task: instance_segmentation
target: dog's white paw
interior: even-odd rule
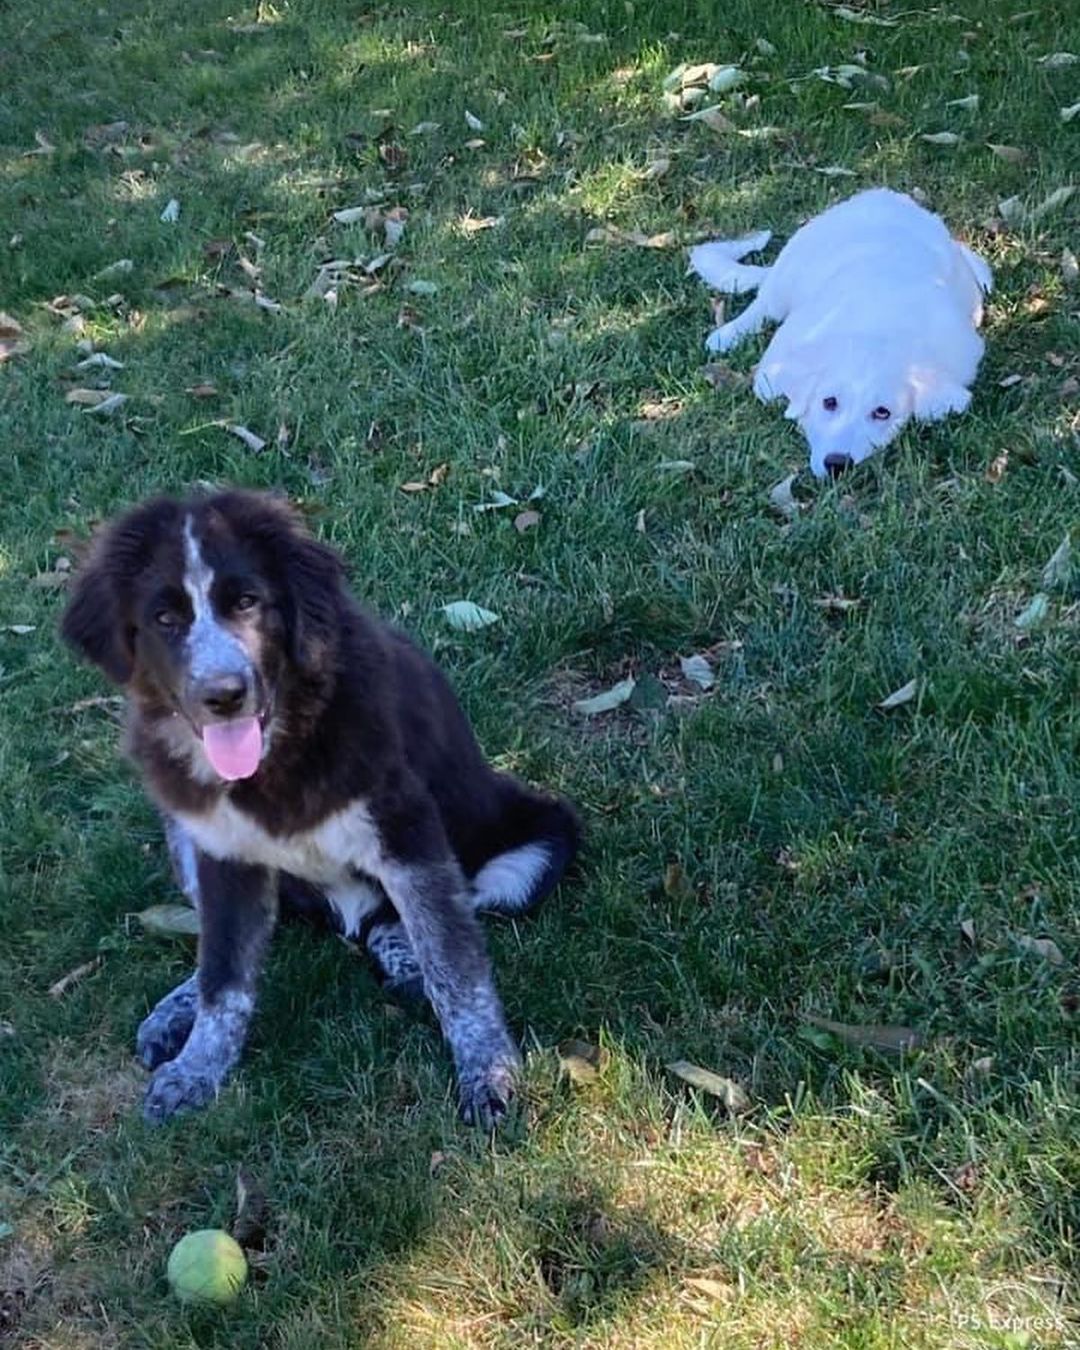
[[[726,324],[710,332],[705,343],[706,350],[714,354],[721,354],[730,351],[738,342],[740,336],[738,330],[732,331],[734,325]]]

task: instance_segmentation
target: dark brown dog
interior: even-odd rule
[[[366,614],[346,593],[339,556],[310,537],[287,506],[265,495],[229,492],[192,500],[158,499],[136,509],[109,528],[78,575],[62,627],[65,638],[128,693],[128,750],[162,812],[182,884],[202,919],[197,973],[157,1004],[138,1030],[137,1053],[153,1074],[144,1105],[148,1119],[159,1120],[212,1101],[240,1056],[254,1007],[256,978],[277,917],[279,891],[324,908],[345,935],[364,941],[386,979],[398,988],[423,987],[456,1060],[463,1117],[488,1129],[505,1109],[520,1060],[495,989],[476,913],[524,913],[553,889],[578,847],[578,825],[572,808],[489,768],[446,680],[407,637]]]

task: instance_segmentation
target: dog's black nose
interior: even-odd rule
[[[851,456],[841,453],[833,453],[825,456],[824,463],[827,472],[830,477],[836,477],[852,467],[854,461]]]
[[[196,698],[200,705],[213,715],[221,717],[231,716],[243,708],[248,697],[249,685],[247,678],[242,673],[228,673],[207,678],[200,682],[196,691]]]

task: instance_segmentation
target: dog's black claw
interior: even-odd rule
[[[506,1115],[514,1095],[514,1088],[519,1066],[517,1062],[495,1064],[483,1075],[461,1082],[459,1090],[460,1114],[463,1122],[486,1133],[492,1133]]]

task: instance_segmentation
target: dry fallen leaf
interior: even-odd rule
[[[1074,53],[1066,51],[1058,51],[1037,58],[1037,63],[1048,69],[1059,69],[1071,66],[1080,61],[1080,56]]]
[[[457,227],[460,232],[468,236],[499,227],[504,223],[504,217],[499,216],[476,217],[468,215],[459,220]]]
[[[845,5],[827,5],[826,9],[828,13],[851,22],[870,26],[887,27],[898,27],[898,20],[877,15],[866,10],[858,10]]]
[[[610,711],[628,702],[636,686],[636,680],[630,676],[603,692],[592,697],[575,701],[572,705],[573,711],[584,716],[592,716]]]
[[[266,1248],[267,1231],[271,1217],[269,1201],[264,1188],[246,1168],[239,1167],[236,1176],[236,1214],[231,1231],[234,1240],[246,1251],[262,1252]]]
[[[1010,164],[1017,165],[1023,163],[1027,157],[1027,151],[1018,147],[1002,144],[988,143],[987,148],[997,157]]]
[[[1008,467],[1009,459],[1009,451],[1006,449],[999,453],[987,468],[984,477],[986,481],[995,485],[1001,481]]]
[[[736,130],[735,124],[723,113],[719,106],[713,105],[693,112],[681,120],[692,122],[701,122],[713,131],[719,133],[729,133]]]
[[[124,364],[116,360],[104,352],[99,351],[92,353],[76,364],[75,368],[78,372],[93,369],[119,370],[124,369]]]
[[[532,510],[527,510],[519,513],[514,519],[513,523],[515,530],[519,533],[523,533],[532,528],[534,528],[540,523],[542,518],[539,512]]]
[[[847,1043],[884,1051],[899,1052],[917,1049],[925,1043],[921,1033],[907,1027],[882,1025],[855,1025],[838,1022],[807,1013],[803,1020],[815,1027],[828,1032]]]
[[[1051,965],[1059,966],[1064,964],[1065,959],[1059,947],[1053,940],[1046,938],[1035,938],[1027,934],[1017,936],[1016,944],[1022,951],[1043,958]]]
[[[393,248],[400,242],[404,235],[409,214],[408,208],[399,205],[386,212],[382,220],[385,240],[388,247]]]
[[[680,657],[680,667],[684,678],[706,691],[712,688],[715,683],[715,676],[712,668],[706,657],[700,654],[695,654],[688,657]]]
[[[830,612],[844,613],[849,612],[857,608],[861,602],[858,598],[849,598],[839,594],[829,594],[812,601],[815,606]]]
[[[128,395],[116,392],[109,394],[104,398],[94,404],[83,408],[83,413],[98,416],[108,416],[117,411],[128,401]]]
[[[153,905],[135,915],[146,931],[159,935],[181,935],[185,936],[198,935],[200,929],[198,912],[187,905],[178,903]]]
[[[1016,628],[1025,632],[1039,626],[1048,617],[1050,609],[1049,596],[1039,591],[1032,598],[1028,604],[1016,617],[1013,622]]]
[[[1080,101],[1070,106],[1062,107],[1059,111],[1060,120],[1066,123],[1070,122],[1080,114]]]
[[[127,258],[122,258],[106,266],[94,274],[94,279],[107,279],[112,277],[131,273],[134,268],[134,260]]]
[[[728,1300],[733,1298],[737,1292],[737,1286],[734,1288],[717,1280],[701,1277],[687,1277],[684,1282],[689,1289],[711,1299],[718,1300]]]
[[[882,710],[890,710],[908,703],[914,699],[918,691],[918,678],[914,678],[894,691],[875,706]]]
[[[926,142],[934,145],[951,147],[959,144],[962,138],[956,133],[948,131],[942,131],[934,133],[925,133],[920,135],[920,139]]]
[[[1066,246],[1062,252],[1060,264],[1062,279],[1067,285],[1075,284],[1080,277],[1080,265],[1075,254]]]
[[[720,1099],[731,1114],[741,1113],[750,1109],[753,1103],[742,1087],[735,1081],[689,1062],[679,1060],[667,1064],[668,1070],[684,1081]]]
[[[175,198],[171,198],[161,212],[159,219],[164,223],[175,223],[179,220],[180,212],[180,204],[179,200]]]
[[[1071,554],[1071,537],[1067,534],[1046,564],[1042,573],[1042,585],[1049,589],[1058,586],[1068,585],[1072,578],[1073,572],[1073,564]]]
[[[243,425],[233,424],[226,424],[225,428],[228,432],[242,441],[248,449],[257,453],[263,450],[267,443],[264,439]]]
[[[59,979],[48,988],[48,995],[53,998],[60,998],[70,989],[101,967],[104,963],[104,955],[98,955],[91,960],[78,966]]]
[[[782,516],[789,521],[797,518],[801,509],[800,505],[793,495],[792,486],[798,474],[791,474],[772,487],[769,492],[769,501],[773,508]]]
[[[593,1082],[598,1078],[606,1063],[608,1057],[601,1048],[577,1039],[570,1039],[558,1044],[557,1053],[560,1067],[575,1083],[584,1084]]]
[[[13,356],[23,354],[29,350],[29,342],[25,339],[22,327],[13,317],[4,312],[0,312],[0,364]]]
[[[441,610],[449,626],[456,631],[471,633],[481,630],[499,621],[499,615],[469,600],[459,600],[442,606]]]
[[[2,631],[9,633],[16,636],[26,636],[36,631],[36,625],[18,624],[11,624],[3,626]]]
[[[484,130],[484,124],[481,119],[474,115],[469,110],[465,110],[464,117],[467,127],[472,131],[479,132]]]
[[[218,396],[218,390],[216,386],[209,382],[204,382],[193,386],[187,387],[185,391],[189,396],[200,399],[206,399]]]
[[[974,110],[978,108],[979,104],[979,95],[976,93],[947,101],[944,107],[953,107],[968,110]]]

